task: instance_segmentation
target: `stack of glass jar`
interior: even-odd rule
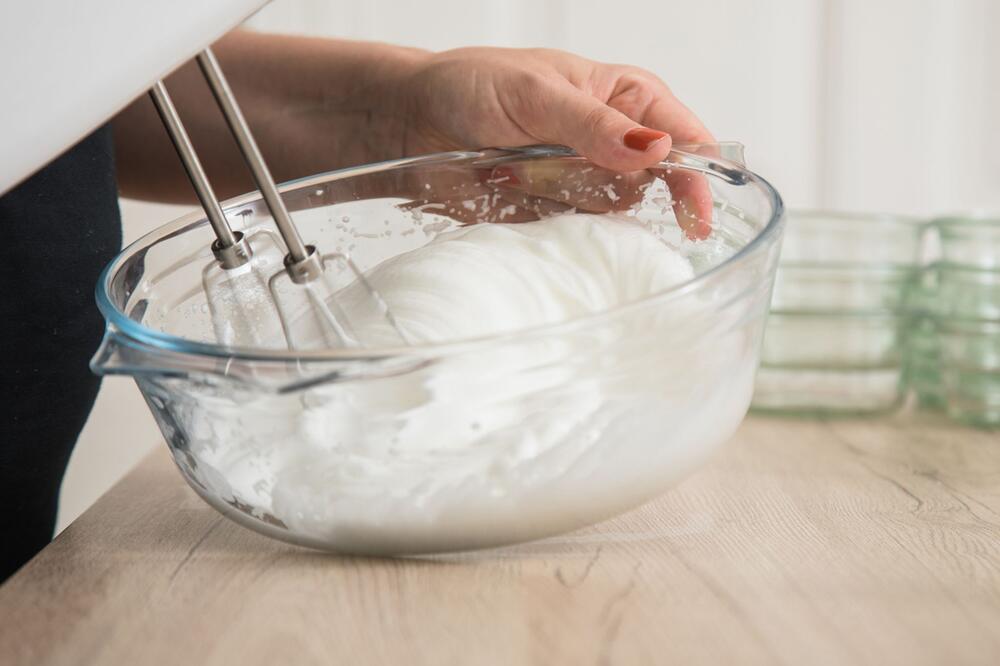
[[[935,260],[929,263],[913,283],[907,298],[911,319],[905,342],[906,380],[921,407],[944,409],[950,417],[969,424],[983,426],[1000,426],[1000,218],[976,217],[951,217],[933,220],[929,225],[927,241]]]
[[[905,296],[921,268],[923,227],[919,221],[904,217],[813,212],[789,212],[754,397],[753,407],[759,411],[794,413],[872,413],[892,409],[901,403],[904,394],[903,369],[903,340],[908,321]]]
[[[802,414],[844,414],[877,413],[898,407],[911,390],[921,408],[944,409],[951,418],[974,425],[1000,427],[1000,217],[948,217],[925,223],[910,218],[813,212],[790,212],[753,403],[756,411]]]

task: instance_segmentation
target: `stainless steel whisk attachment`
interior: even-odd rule
[[[216,260],[203,270],[203,282],[219,343],[237,347],[259,347],[274,339],[274,322],[280,323],[281,334],[290,349],[364,346],[364,338],[352,319],[357,318],[366,326],[375,325],[380,344],[405,344],[405,339],[381,295],[377,293],[347,255],[341,253],[321,254],[316,247],[305,243],[292,219],[215,56],[208,48],[195,58],[273,220],[285,248],[281,269],[266,276],[264,262],[255,263],[254,244],[277,245],[270,231],[259,231],[250,237],[232,229],[210,183],[163,81],[156,82],[149,93],[178,153],[216,237],[211,247]],[[354,302],[362,306],[349,313],[339,304],[339,289],[330,274],[338,271],[353,278]]]

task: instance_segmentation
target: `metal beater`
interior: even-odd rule
[[[371,286],[346,254],[321,254],[315,246],[305,244],[284,203],[231,90],[211,49],[207,48],[195,58],[259,190],[286,249],[282,269],[268,278],[253,264],[254,256],[250,241],[256,241],[231,228],[163,82],[159,81],[152,87],[149,94],[175,146],[216,237],[211,247],[217,263],[206,267],[203,280],[219,342],[232,346],[259,346],[269,325],[277,318],[289,349],[364,346],[350,318],[340,305],[328,269],[333,265],[351,275],[367,294],[366,309],[369,315],[375,309],[393,343],[405,343],[405,339],[382,298]],[[263,240],[270,241],[274,234],[259,232]]]

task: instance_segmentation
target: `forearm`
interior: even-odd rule
[[[399,94],[400,83],[427,54],[417,50],[381,44],[236,32],[222,39],[213,47],[277,182],[350,165],[401,156],[405,137],[406,103]],[[193,200],[193,191],[149,99],[143,95],[114,119],[119,182],[123,196],[174,202]],[[167,85],[219,197],[226,198],[254,188],[222,118],[195,64],[190,62],[167,79]]]

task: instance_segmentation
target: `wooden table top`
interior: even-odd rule
[[[173,468],[165,448],[152,455],[0,589],[0,662],[7,664],[277,664],[631,664],[672,662],[702,664],[1000,664],[1000,434],[969,430],[925,417],[900,416],[888,419],[839,421],[747,420],[732,443],[707,466],[661,498],[622,517],[571,535],[511,548],[430,559],[377,559],[332,556],[273,542],[234,525],[201,502]]]

